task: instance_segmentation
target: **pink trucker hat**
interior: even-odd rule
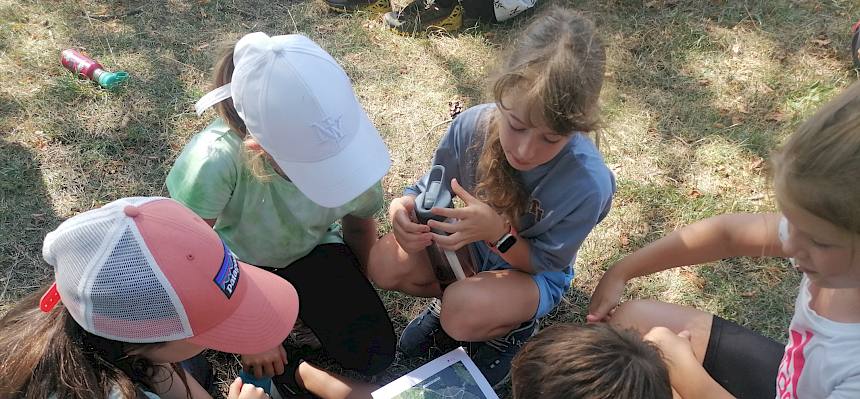
[[[239,262],[210,226],[195,214],[174,200],[157,197],[121,198],[100,208],[82,213],[67,220],[45,237],[43,248],[43,258],[55,268],[55,285],[43,296],[40,306],[43,311],[49,311],[61,300],[76,322],[88,332],[113,340],[135,343],[163,342],[186,339],[195,344],[220,351],[243,354],[259,353],[277,346],[287,337],[297,317],[298,301],[295,289],[286,281],[258,268]]]

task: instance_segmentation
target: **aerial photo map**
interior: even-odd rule
[[[483,393],[477,383],[462,362],[458,361],[417,384],[394,397],[394,399],[489,399]]]

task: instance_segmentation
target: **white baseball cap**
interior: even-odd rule
[[[231,82],[203,96],[195,105],[198,115],[216,103],[230,98],[251,135],[273,159],[295,185],[311,200],[324,207],[338,207],[359,196],[384,176],[391,164],[389,153],[378,132],[357,100],[348,76],[332,57],[309,38],[296,34],[270,37],[263,33],[258,32],[245,35],[236,45],[233,54],[234,69]]]
[[[259,353],[277,346],[289,335],[298,314],[298,298],[294,286],[262,269],[239,262],[210,226],[198,216],[174,200],[157,197],[136,197],[120,199],[70,218],[46,236],[43,246],[43,258],[55,268],[55,283],[42,297],[39,308],[48,313],[59,301],[83,329],[99,336],[124,342],[139,343],[165,342],[185,339],[198,345],[226,352],[245,354]]]

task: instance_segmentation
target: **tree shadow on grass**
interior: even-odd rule
[[[54,213],[51,199],[45,188],[37,157],[30,148],[4,138],[0,138],[0,298],[1,310],[26,295],[38,289],[53,279],[53,268],[42,260],[41,255],[42,242],[45,235],[59,224],[60,218]]]

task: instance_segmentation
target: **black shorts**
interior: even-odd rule
[[[396,340],[392,323],[382,302],[374,288],[361,271],[358,260],[348,246],[341,244],[324,244],[316,247],[308,254],[284,268],[278,269],[265,268],[290,282],[296,289],[299,299],[299,317],[306,326],[310,328],[320,341],[324,350],[342,367],[368,375],[376,374],[387,368],[394,360]]]
[[[708,344],[703,362],[704,369],[724,388],[736,397],[742,399],[773,399],[776,395],[776,380],[778,371],[784,352],[784,345],[730,321],[714,316]]]

